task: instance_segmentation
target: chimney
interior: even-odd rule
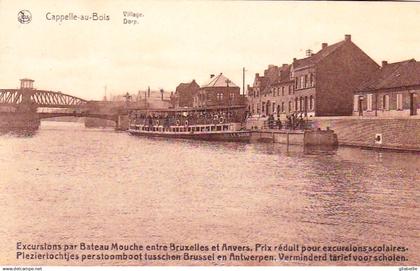
[[[259,78],[259,73],[257,73],[255,74],[256,78]]]
[[[326,49],[324,48],[328,47],[328,43],[322,43],[322,49]]]
[[[282,68],[286,68],[288,64],[282,64]]]
[[[148,87],[148,98],[150,98],[150,87]]]
[[[382,61],[382,67],[384,67],[389,63],[387,61]]]
[[[215,75],[214,74],[210,74],[210,78],[213,78]]]
[[[347,34],[345,36],[345,41],[351,41],[351,35]]]
[[[161,95],[161,99],[163,102],[163,96],[164,90],[162,89],[160,89]]]
[[[297,59],[298,58],[293,58],[293,63],[295,63]]]

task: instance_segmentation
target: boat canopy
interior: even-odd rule
[[[161,113],[174,113],[195,112],[203,112],[222,111],[226,111],[237,110],[246,109],[246,105],[233,105],[229,106],[219,106],[199,107],[195,108],[195,107],[176,108],[158,109],[151,109],[153,108],[145,109],[146,108],[138,109],[130,109],[133,111],[143,113],[154,113],[152,112]]]

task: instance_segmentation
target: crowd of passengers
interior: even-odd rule
[[[273,114],[269,115],[267,121],[267,125],[269,129],[285,129],[294,130],[298,129],[303,130],[307,128],[308,128],[309,123],[308,123],[307,119],[304,118],[304,114],[302,113],[293,113],[291,114],[286,116],[286,118],[285,123],[282,122],[278,116],[277,120],[276,121]]]
[[[161,126],[165,127],[176,126],[201,125],[210,124],[216,124],[232,122],[242,122],[245,120],[243,114],[233,111],[227,112],[188,112],[187,114],[177,113],[175,115],[166,113],[151,113],[147,114],[143,113],[132,113],[130,117],[131,123],[136,124],[151,126]]]

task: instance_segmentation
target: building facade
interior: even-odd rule
[[[193,105],[193,98],[200,88],[200,86],[195,82],[197,81],[193,80],[189,83],[183,83],[179,84],[176,88],[174,99],[175,108],[176,107],[192,107]]]
[[[420,114],[420,63],[414,59],[393,63],[382,62],[382,67],[367,80],[360,85],[355,92],[354,96],[353,111],[353,115],[358,116],[396,117],[406,117],[415,116]]]
[[[373,60],[351,41],[351,35],[346,35],[344,40],[329,46],[323,42],[322,47],[316,54],[308,50],[306,58],[300,59],[295,58],[291,64],[278,67],[276,76],[270,76],[270,66],[264,73],[264,79],[256,74],[253,86],[248,90],[248,109],[253,116],[267,116],[272,114],[282,118],[294,113],[302,114],[307,117],[318,116],[339,116],[352,115],[353,107],[353,92],[356,87],[378,70],[379,66]]]
[[[242,105],[243,101],[240,94],[240,88],[234,83],[221,73],[215,76],[211,74],[210,80],[207,84],[203,85],[193,96],[193,106],[196,107],[225,106]]]

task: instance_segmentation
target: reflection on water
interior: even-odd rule
[[[37,130],[29,129],[0,129],[0,136],[5,136],[24,137],[32,137],[37,134]]]
[[[104,129],[85,129],[79,124],[43,123],[38,133],[31,137],[0,136],[0,221],[8,221],[0,225],[0,246],[0,264],[13,263],[15,241],[38,242],[97,242],[152,243],[156,242],[205,243],[227,242],[235,244],[251,244],[255,242],[280,243],[380,245],[384,244],[405,245],[409,247],[408,255],[412,264],[419,262],[419,216],[418,207],[420,164],[418,154],[370,151],[354,148],[314,149],[276,144],[246,144],[141,138]]]

